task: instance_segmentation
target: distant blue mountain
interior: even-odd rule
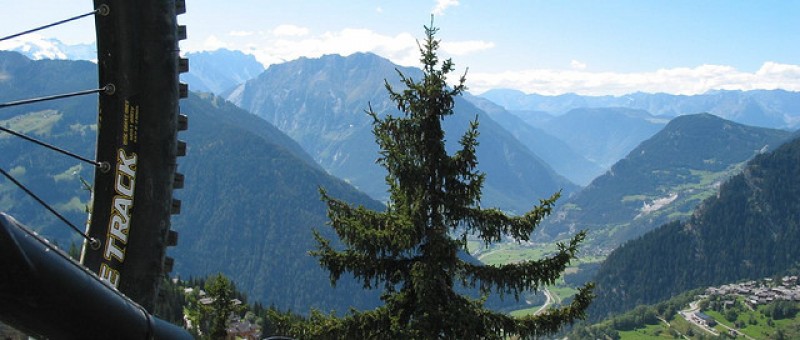
[[[518,116],[507,111],[503,108],[484,98],[466,94],[465,98],[484,111],[494,120],[509,132],[531,151],[550,165],[557,173],[582,186],[588,185],[591,180],[605,172],[605,169],[596,164],[574,150],[562,140],[545,130],[525,122]],[[548,115],[545,120],[538,122],[548,121],[554,117]]]
[[[254,56],[242,53],[242,52],[223,49],[219,49],[214,51],[210,51],[189,53],[186,56],[190,62],[189,72],[181,75],[182,81],[188,83],[192,91],[208,92],[219,94],[239,84],[256,77],[265,70],[264,66],[256,60]]]
[[[550,96],[524,93],[516,90],[504,89],[494,89],[480,95],[513,112],[523,110],[543,111],[559,116],[573,109],[584,108],[617,107],[645,110],[656,116],[676,117],[680,115],[707,112],[732,121],[753,126],[784,129],[795,129],[800,127],[800,92],[791,92],[783,90],[713,91],[699,95],[683,95],[636,93],[620,96],[585,96],[573,94]]]
[[[656,117],[643,110],[614,107],[606,108],[584,108],[574,109],[562,115],[557,116],[540,124],[537,127],[559,138],[582,156],[606,169],[622,158],[643,141],[651,137],[665,126],[669,119]]]

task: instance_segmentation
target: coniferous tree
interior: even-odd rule
[[[499,266],[482,266],[462,260],[458,253],[466,251],[467,235],[475,234],[486,244],[500,241],[504,235],[524,242],[542,219],[550,213],[559,193],[541,201],[529,213],[511,218],[497,209],[484,209],[479,206],[484,175],[477,170],[477,118],[460,139],[460,149],[451,156],[445,151],[445,136],[440,122],[453,113],[454,99],[466,89],[464,75],[456,86],[448,87],[446,77],[455,69],[451,59],[440,62],[437,52],[440,42],[434,38],[438,28],[425,26],[426,38],[420,48],[424,77],[418,83],[397,71],[407,90],[395,91],[386,81],[386,88],[402,115],[381,117],[370,107],[367,113],[374,119],[373,130],[381,150],[378,162],[387,169],[390,198],[386,210],[379,212],[353,206],[328,196],[322,189],[322,197],[328,207],[329,222],[346,248],[338,250],[317,233],[318,249],[312,253],[330,273],[334,285],[344,272],[352,273],[367,288],[382,288],[384,305],[367,312],[353,312],[342,319],[316,314],[310,319],[314,325],[306,335],[340,338],[407,338],[422,339],[445,338],[501,338],[508,335],[532,336],[556,332],[562,325],[582,317],[591,299],[591,284],[581,288],[570,305],[549,310],[539,315],[517,318],[485,309],[482,302],[459,294],[455,290],[459,284],[479,288],[484,295],[492,292],[519,297],[520,292],[540,289],[542,285],[553,284],[576,254],[578,245],[586,235],[580,232],[567,244],[560,244],[558,253],[549,258]]]

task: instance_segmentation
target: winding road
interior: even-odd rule
[[[534,311],[534,315],[538,315],[544,312],[549,306],[553,304],[554,300],[555,300],[550,291],[546,288],[544,288],[543,291],[546,296],[546,301],[544,305],[539,308],[535,313]]]

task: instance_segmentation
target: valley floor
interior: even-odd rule
[[[551,307],[557,306],[566,300],[567,301],[577,292],[577,288],[585,282],[584,278],[592,277],[591,266],[600,264],[605,256],[592,255],[581,257],[567,268],[562,276],[555,285],[546,287],[536,294],[529,294],[524,297],[525,307],[509,312],[515,316],[521,316],[541,313]],[[487,265],[499,265],[524,261],[541,259],[555,253],[558,249],[556,243],[508,242],[493,245],[487,249],[477,242],[472,242],[469,247],[470,253],[483,263]]]

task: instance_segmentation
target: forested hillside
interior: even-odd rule
[[[86,208],[90,195],[81,182],[81,177],[91,183],[94,172],[94,166],[57,153],[0,131],[0,167],[9,173],[61,213],[75,225],[82,226],[87,217]],[[97,113],[97,95],[84,96],[20,106],[8,107],[0,111],[0,126],[58,146],[82,156],[91,158],[95,152]],[[96,65],[85,61],[42,60],[33,61],[17,53],[0,51],[0,102],[4,102],[97,88]],[[8,213],[64,247],[68,247],[71,242],[79,243],[83,240],[62,222],[9,181],[2,177],[0,181],[0,210]]]
[[[718,194],[704,201],[688,221],[667,224],[635,240],[625,244],[610,254],[597,274],[598,296],[591,307],[590,318],[597,319],[629,309],[640,304],[652,303],[693,288],[770,276],[796,265],[800,254],[800,220],[797,213],[800,209],[800,139],[795,139],[772,152],[758,156],[747,165],[743,172],[722,185]]]
[[[280,133],[263,120],[217,98],[202,98],[192,95],[181,107],[190,116],[190,128],[184,134],[190,146],[189,153],[178,168],[186,175],[186,184],[181,196],[183,202],[182,213],[173,218],[174,229],[180,232],[180,244],[172,251],[176,261],[174,274],[184,277],[220,272],[227,274],[252,300],[306,314],[312,307],[328,310],[346,311],[349,307],[368,308],[377,302],[377,295],[365,291],[358,285],[344,281],[334,289],[330,287],[328,276],[307,252],[315,248],[312,229],[328,232],[325,206],[319,198],[318,188],[325,188],[328,192],[373,209],[382,209],[381,204],[358,192],[346,183],[331,176],[287,146],[296,145],[293,141],[276,139]]]
[[[562,205],[543,230],[553,236],[570,230],[587,228],[597,234],[594,244],[612,248],[669,221],[688,217],[700,202],[717,191],[719,184],[740,171],[744,162],[783,143],[790,133],[785,131],[741,125],[709,114],[697,114],[677,117],[655,135],[642,143],[616,164],[605,174],[595,179],[592,183]]]

